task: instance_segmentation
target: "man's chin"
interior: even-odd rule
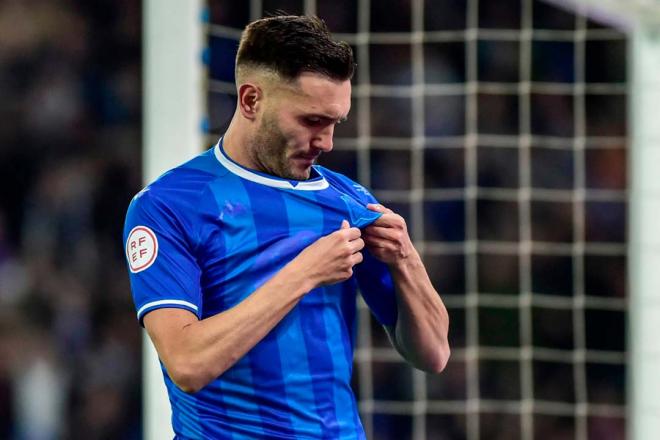
[[[299,180],[301,181],[310,179],[312,167],[315,161],[303,160],[296,160],[289,168],[289,178],[293,180]]]
[[[305,170],[291,170],[290,176],[289,179],[292,180],[304,181],[309,179],[311,175],[311,167],[310,167]]]

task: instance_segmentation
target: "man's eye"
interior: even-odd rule
[[[321,118],[317,117],[307,117],[306,120],[307,124],[312,125],[317,125],[321,123]]]

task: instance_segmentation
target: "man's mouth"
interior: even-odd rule
[[[311,155],[300,155],[294,156],[294,160],[306,163],[312,164],[316,161],[319,156],[319,154],[313,154]]]

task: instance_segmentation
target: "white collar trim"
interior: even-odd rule
[[[238,164],[228,157],[221,147],[222,138],[214,147],[214,153],[218,161],[228,170],[232,173],[240,177],[257,183],[276,188],[305,191],[322,190],[328,188],[329,184],[325,178],[315,166],[314,168],[320,177],[313,180],[305,181],[301,181],[295,184],[290,180],[274,177],[270,177],[266,175],[252,171]]]

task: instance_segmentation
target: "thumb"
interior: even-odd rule
[[[350,225],[348,221],[344,219],[343,221],[342,219],[341,229],[346,229],[350,228]]]

